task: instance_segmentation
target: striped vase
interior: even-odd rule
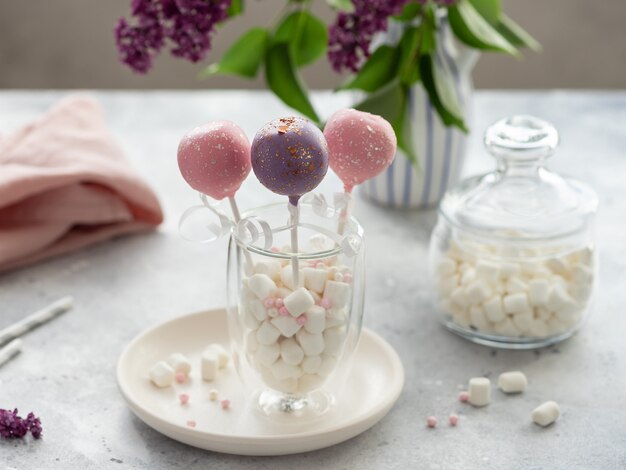
[[[360,186],[360,193],[373,202],[392,207],[425,209],[436,205],[441,199],[448,188],[454,186],[459,180],[465,157],[467,135],[455,127],[447,127],[443,124],[422,85],[419,83],[410,89],[408,100],[410,118],[409,123],[413,133],[414,150],[419,164],[413,165],[400,151],[387,171]],[[445,17],[439,19],[438,45],[437,58],[440,64],[453,79],[460,105],[463,110],[467,126],[471,127],[468,121],[471,105],[472,86],[471,71],[478,57],[475,51],[468,49],[458,49],[452,39]]]

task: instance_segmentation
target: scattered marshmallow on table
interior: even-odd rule
[[[219,360],[216,354],[209,350],[207,350],[202,353],[201,360],[201,373],[203,380],[208,381],[214,381],[217,375],[219,368]]]
[[[149,374],[150,380],[157,386],[161,388],[171,386],[174,381],[175,377],[175,371],[166,361],[161,361],[157,363],[150,369]]]
[[[484,377],[478,377],[470,379],[468,389],[469,393],[468,402],[474,406],[480,407],[488,405],[490,403],[491,389],[491,385],[490,380]]]
[[[520,393],[525,391],[527,387],[527,379],[524,373],[520,371],[511,371],[500,374],[498,380],[498,386],[503,392],[508,393]]]
[[[555,422],[560,416],[560,407],[556,402],[552,401],[548,401],[539,406],[532,411],[532,420],[537,424],[544,427],[549,425]]]

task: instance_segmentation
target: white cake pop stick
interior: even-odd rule
[[[239,223],[241,219],[240,213],[236,202],[234,196],[228,197],[228,198],[235,223]],[[246,261],[246,271],[248,275],[252,275],[254,271],[254,264],[251,256],[247,249],[243,250]]]
[[[300,284],[300,275],[298,253],[299,252],[298,241],[299,208],[297,202],[294,206],[290,201],[288,205],[290,217],[291,252],[293,253],[292,260],[292,276],[294,288],[297,288]]]

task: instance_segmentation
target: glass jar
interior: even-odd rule
[[[437,298],[437,307],[444,323],[448,329],[476,343],[511,349],[529,349],[556,343],[572,335],[579,327],[591,309],[597,272],[596,253],[594,239],[594,219],[598,203],[596,193],[585,185],[552,172],[544,165],[558,145],[558,135],[554,127],[545,121],[529,116],[515,116],[498,121],[487,129],[484,140],[486,148],[497,159],[497,169],[491,173],[467,179],[446,194],[440,205],[438,222],[431,236],[429,264]]]
[[[334,401],[333,392],[326,387],[332,377],[346,374],[337,372],[349,366],[349,359],[357,344],[362,324],[364,288],[363,255],[363,230],[355,218],[342,218],[341,211],[321,210],[301,201],[297,220],[298,251],[292,252],[291,237],[294,227],[288,221],[288,212],[283,203],[259,208],[247,213],[231,233],[227,274],[230,335],[235,366],[247,387],[257,392],[259,408],[268,416],[319,416],[329,409]],[[345,221],[339,234],[340,219]]]

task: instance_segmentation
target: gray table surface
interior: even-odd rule
[[[626,468],[626,317],[622,318],[626,301],[626,92],[478,92],[466,174],[487,170],[494,164],[482,149],[481,133],[488,123],[512,113],[531,113],[552,121],[561,133],[562,145],[551,166],[595,186],[602,203],[597,225],[601,264],[601,279],[595,311],[583,330],[571,340],[549,349],[524,352],[504,351],[473,345],[447,332],[436,320],[427,286],[427,244],[436,213],[392,211],[357,200],[356,212],[368,234],[368,276],[365,323],[389,341],[401,356],[406,372],[405,390],[388,416],[370,430],[343,444],[308,454],[269,458],[248,458],[201,451],[170,440],[145,425],[130,412],[116,387],[115,368],[119,353],[132,338],[147,327],[179,314],[224,305],[225,242],[205,247],[184,242],[177,235],[176,222],[182,210],[196,202],[196,195],[183,184],[176,167],[175,154],[178,140],[186,130],[210,119],[229,119],[239,122],[250,137],[268,119],[288,112],[276,99],[263,92],[94,92],[105,109],[108,122],[132,162],[160,194],[167,221],[154,233],[124,238],[0,276],[0,328],[68,293],[76,298],[75,310],[25,337],[25,352],[0,370],[0,407],[36,411],[44,422],[45,436],[41,441],[0,442],[0,469],[180,468],[245,468],[249,469],[316,468],[509,468],[513,469],[574,468]],[[522,396],[505,397],[496,391],[492,405],[482,410],[461,405],[455,400],[460,386],[473,376],[488,374],[493,378],[511,368],[526,371],[531,385]],[[67,93],[2,91],[0,95],[0,132],[6,132],[32,119]],[[542,430],[530,422],[530,410],[549,398],[561,403],[563,415],[555,425]],[[249,177],[238,197],[242,208],[277,199]],[[461,414],[460,426],[425,430],[424,417],[433,414],[445,423],[451,411]],[[323,92],[315,98],[327,115],[348,101]],[[328,194],[341,188],[336,178],[330,176],[320,189]]]

